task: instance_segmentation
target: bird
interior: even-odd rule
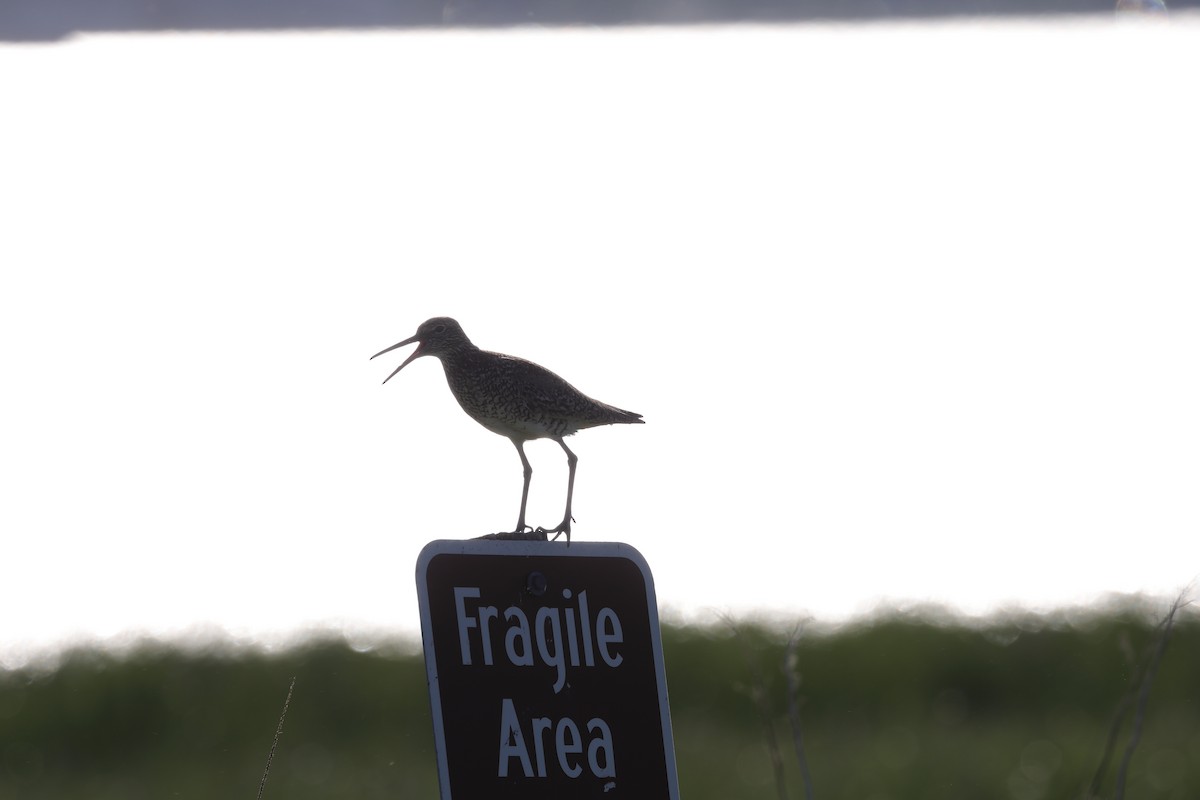
[[[594,400],[578,390],[552,371],[521,358],[483,350],[472,343],[456,320],[449,317],[434,317],[421,324],[414,335],[375,354],[371,359],[413,343],[419,346],[383,381],[384,385],[411,362],[425,355],[440,359],[451,392],[466,413],[485,428],[510,440],[520,456],[524,479],[518,518],[514,532],[497,536],[520,538],[531,534],[544,539],[552,533],[555,541],[561,534],[570,542],[572,518],[572,502],[577,458],[563,439],[583,429],[610,424],[642,424],[642,415]],[[525,520],[532,469],[523,447],[526,441],[547,437],[557,443],[566,454],[569,470],[565,512],[561,523],[553,528],[531,528]]]

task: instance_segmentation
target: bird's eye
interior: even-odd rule
[[[434,329],[434,333],[443,333],[445,330],[445,325],[437,325]]]

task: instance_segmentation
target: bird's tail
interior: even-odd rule
[[[606,409],[612,414],[613,418],[610,423],[644,424],[644,421],[641,414],[605,405]]]

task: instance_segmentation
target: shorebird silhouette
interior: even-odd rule
[[[527,534],[564,535],[570,541],[572,517],[572,500],[577,458],[564,442],[565,437],[585,428],[618,423],[642,423],[641,415],[599,402],[584,395],[556,374],[527,360],[479,349],[468,338],[457,321],[448,317],[435,317],[421,324],[414,335],[375,354],[372,359],[405,345],[419,343],[416,350],[384,380],[384,384],[412,361],[423,356],[435,356],[441,361],[451,391],[466,413],[490,431],[507,437],[516,447],[522,463],[524,479],[519,516],[513,536],[522,537]],[[532,528],[524,523],[532,469],[524,451],[524,442],[538,438],[548,438],[558,443],[567,455],[569,471],[566,507],[562,522],[554,528]]]

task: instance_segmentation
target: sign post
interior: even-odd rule
[[[438,540],[427,545],[419,556],[416,573],[442,800],[569,800],[580,798],[679,800],[656,601],[650,569],[638,551],[625,544]]]

